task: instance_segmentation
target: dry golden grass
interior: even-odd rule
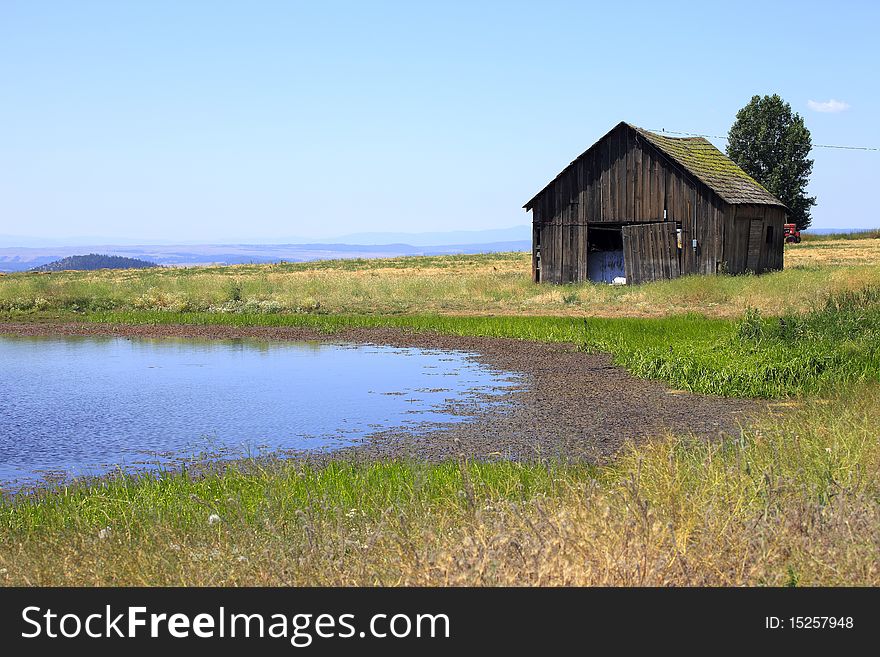
[[[809,310],[817,300],[834,293],[880,284],[880,239],[819,240],[786,247],[786,270],[761,276],[695,276],[626,288],[590,283],[561,286],[531,284],[529,253],[431,257],[178,269],[18,274],[0,277],[0,311],[61,310],[157,310],[222,312],[363,314],[540,315],[615,317],[657,317],[693,312],[713,317],[737,317],[751,306],[768,315]]]
[[[785,257],[785,266],[839,266],[876,265],[880,264],[880,239],[874,238],[867,239],[841,239],[803,242],[786,246]]]

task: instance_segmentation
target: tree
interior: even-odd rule
[[[735,122],[729,131],[727,153],[729,157],[785,204],[789,209],[789,220],[803,230],[811,224],[811,207],[817,203],[815,197],[807,196],[806,189],[813,166],[813,160],[808,157],[812,147],[811,136],[800,115],[792,112],[790,105],[775,94],[771,96],[753,96],[749,103],[737,113]]]

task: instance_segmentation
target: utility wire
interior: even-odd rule
[[[687,132],[679,132],[662,129],[658,130],[654,129],[649,129],[649,131],[661,134],[667,134],[720,139],[727,141],[729,137],[725,136],[711,135]],[[812,144],[812,147],[817,148],[824,148],[848,150],[876,151],[880,151],[880,148],[876,147],[850,146],[816,144]]]

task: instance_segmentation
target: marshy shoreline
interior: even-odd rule
[[[663,382],[638,378],[612,363],[609,354],[584,353],[571,344],[501,338],[467,337],[392,328],[348,328],[330,333],[305,327],[279,327],[171,324],[149,325],[64,322],[0,322],[0,334],[20,336],[93,336],[145,339],[175,338],[209,340],[306,341],[393,346],[469,353],[475,361],[497,370],[519,374],[524,381],[495,399],[502,403],[482,404],[474,400],[457,405],[451,410],[470,421],[422,427],[415,430],[388,430],[374,433],[349,446],[334,450],[281,455],[319,464],[332,460],[407,460],[433,462],[456,459],[571,462],[597,464],[608,463],[626,443],[638,443],[671,435],[690,435],[709,440],[740,435],[741,429],[769,410],[766,401],[703,395],[673,389]]]
[[[759,277],[688,277],[624,289],[591,285],[533,286],[523,256],[474,256],[137,272],[75,272],[0,277],[0,332],[14,335],[317,341],[463,351],[490,368],[518,373],[520,382],[485,406],[477,396],[459,405],[470,421],[410,434],[379,433],[340,451],[236,460],[204,458],[156,476],[110,476],[0,501],[0,585],[241,585],[256,586],[351,585],[878,586],[880,378],[880,270],[877,246],[859,239],[857,254],[840,240],[799,244],[786,251],[786,271]]]

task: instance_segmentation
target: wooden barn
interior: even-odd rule
[[[763,272],[782,268],[786,206],[705,139],[698,137],[677,138],[650,132],[623,121],[570,164],[523,207],[533,213],[533,279],[537,282],[565,283],[588,280],[634,284],[688,274]]]

